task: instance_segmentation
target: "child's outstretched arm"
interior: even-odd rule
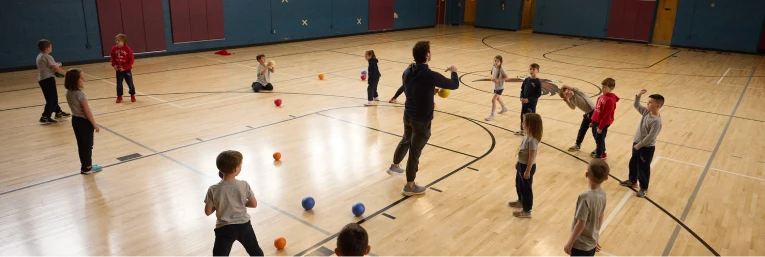
[[[212,206],[205,204],[205,209],[204,209],[206,216],[208,216],[215,212],[215,208],[216,207]]]

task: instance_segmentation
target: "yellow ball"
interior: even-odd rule
[[[446,89],[440,89],[438,93],[438,95],[442,98],[447,98],[450,94],[450,90]]]
[[[275,61],[273,60],[269,60],[269,64],[270,63],[272,67],[275,67]]]

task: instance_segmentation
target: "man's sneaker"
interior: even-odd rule
[[[640,189],[637,193],[637,197],[644,198],[646,195],[647,194],[647,190],[643,189]]]
[[[122,96],[118,96],[116,100],[116,103],[121,103],[123,99]]]
[[[69,117],[72,115],[70,114],[62,111],[57,113],[56,113],[55,117],[56,119]]]
[[[388,174],[391,175],[400,175],[404,174],[405,171],[403,169],[392,164],[388,170],[387,171]]]
[[[135,95],[131,95],[131,102],[136,102],[136,98]]]
[[[505,107],[502,107],[502,110],[497,113],[499,114],[503,114],[507,112],[509,110]]]
[[[508,205],[511,207],[517,208],[521,208],[522,206],[521,202],[519,201],[513,201],[508,203]]]
[[[85,175],[94,173],[99,172],[102,170],[102,167],[94,164],[93,166],[92,164],[90,170],[86,171],[81,171],[81,174]]]
[[[527,212],[522,210],[520,211],[515,211],[513,212],[513,216],[520,218],[531,218],[532,216],[530,212]]]
[[[569,148],[568,149],[569,152],[576,152],[580,151],[581,147],[578,145],[574,145]]]
[[[621,187],[622,186],[634,188],[637,187],[638,184],[635,182],[629,181],[631,180],[627,180],[620,182]]]
[[[415,183],[413,187],[411,187],[411,188],[405,185],[403,191],[402,189],[402,194],[405,196],[421,195],[426,193],[426,187],[420,186],[419,185]]]
[[[53,119],[52,119],[49,117],[41,117],[39,121],[40,123],[45,124],[53,124],[57,123],[57,121]]]
[[[523,131],[518,131],[514,132],[514,135],[519,136],[523,136]]]
[[[493,121],[495,119],[494,116],[495,115],[491,115],[486,118],[484,119],[487,121]]]

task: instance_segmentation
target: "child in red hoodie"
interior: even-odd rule
[[[116,72],[117,84],[117,96],[116,103],[122,103],[123,88],[122,83],[123,79],[127,82],[129,89],[129,93],[131,96],[131,102],[136,102],[135,93],[135,88],[132,77],[132,66],[134,62],[134,58],[132,50],[127,46],[128,39],[126,35],[122,34],[118,34],[115,38],[116,45],[112,47],[111,54],[111,63]]]
[[[595,109],[592,115],[592,122],[590,126],[597,145],[596,150],[590,154],[594,158],[607,159],[605,140],[609,126],[614,122],[614,114],[619,97],[612,93],[612,92],[615,87],[615,80],[611,78],[607,78],[602,82],[603,90],[603,94],[598,98]]]

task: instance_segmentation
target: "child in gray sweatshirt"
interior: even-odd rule
[[[662,127],[662,120],[659,112],[664,103],[664,96],[657,94],[650,95],[647,107],[640,105],[640,97],[647,92],[644,88],[635,96],[634,107],[642,116],[640,124],[635,134],[631,159],[629,163],[629,179],[621,182],[621,185],[629,187],[636,187],[639,181],[640,188],[636,196],[644,197],[647,193],[650,177],[650,165],[654,156],[656,139]]]

